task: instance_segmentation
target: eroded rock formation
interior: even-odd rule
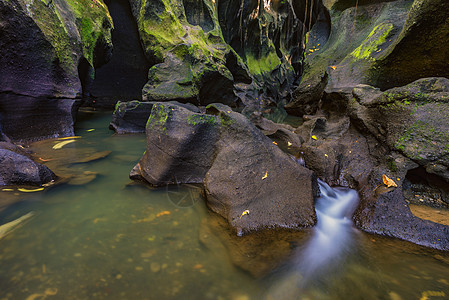
[[[88,0],[74,1],[70,0],[40,1],[30,2],[19,0],[0,1],[1,36],[0,45],[0,110],[3,132],[13,140],[35,139],[62,136],[73,134],[73,117],[76,110],[75,99],[82,97],[83,87],[94,77],[94,68],[106,62],[110,56],[112,48],[110,32],[112,27],[112,21],[102,0],[93,2]]]

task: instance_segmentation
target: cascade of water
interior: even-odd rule
[[[299,249],[290,263],[284,276],[269,289],[269,295],[275,299],[296,299],[302,290],[306,289],[308,284],[314,281],[320,280],[323,274],[327,274],[343,263],[353,247],[353,230],[351,217],[358,203],[358,196],[355,190],[344,188],[332,188],[323,181],[318,180],[321,195],[316,201],[317,224],[310,239],[306,244],[304,248]]]

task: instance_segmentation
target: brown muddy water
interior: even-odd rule
[[[145,150],[145,135],[117,136],[107,129],[111,117],[110,113],[86,111],[79,114],[75,133],[81,137],[57,149],[52,149],[60,141],[45,141],[35,145],[42,160],[66,179],[61,183],[36,192],[21,192],[14,188],[0,189],[0,199],[15,203],[0,211],[0,226],[31,212],[34,214],[20,226],[0,240],[0,299],[233,299],[237,300],[262,299],[449,299],[449,254],[421,247],[402,241],[365,234],[349,226],[349,237],[341,254],[312,275],[306,278],[298,268],[298,258],[311,242],[312,231],[290,235],[271,233],[269,240],[262,234],[237,238],[217,216],[207,210],[198,186],[174,186],[152,189],[144,184],[131,181],[127,176]],[[332,243],[323,250],[340,247],[338,243]],[[275,270],[268,271],[275,264]]]

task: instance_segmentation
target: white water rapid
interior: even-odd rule
[[[323,181],[318,180],[321,195],[316,201],[317,225],[313,228],[313,233],[310,239],[304,246],[297,249],[292,261],[290,261],[287,267],[281,270],[282,274],[280,280],[276,280],[274,284],[269,288],[267,299],[301,299],[300,295],[312,285],[319,283],[326,279],[333,272],[338,271],[339,267],[342,266],[353,248],[353,238],[354,230],[351,218],[354,211],[358,203],[358,196],[355,190],[344,188],[332,188]]]

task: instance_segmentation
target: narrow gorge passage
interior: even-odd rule
[[[114,23],[114,28],[112,32],[113,52],[111,60],[107,64],[96,70],[95,78],[90,89],[91,96],[88,100],[86,104],[98,107],[112,108],[117,101],[142,100],[142,88],[146,82],[150,63],[145,56],[141,43],[136,23],[132,15],[130,6],[127,0],[110,0],[104,2],[107,4],[109,11]]]

